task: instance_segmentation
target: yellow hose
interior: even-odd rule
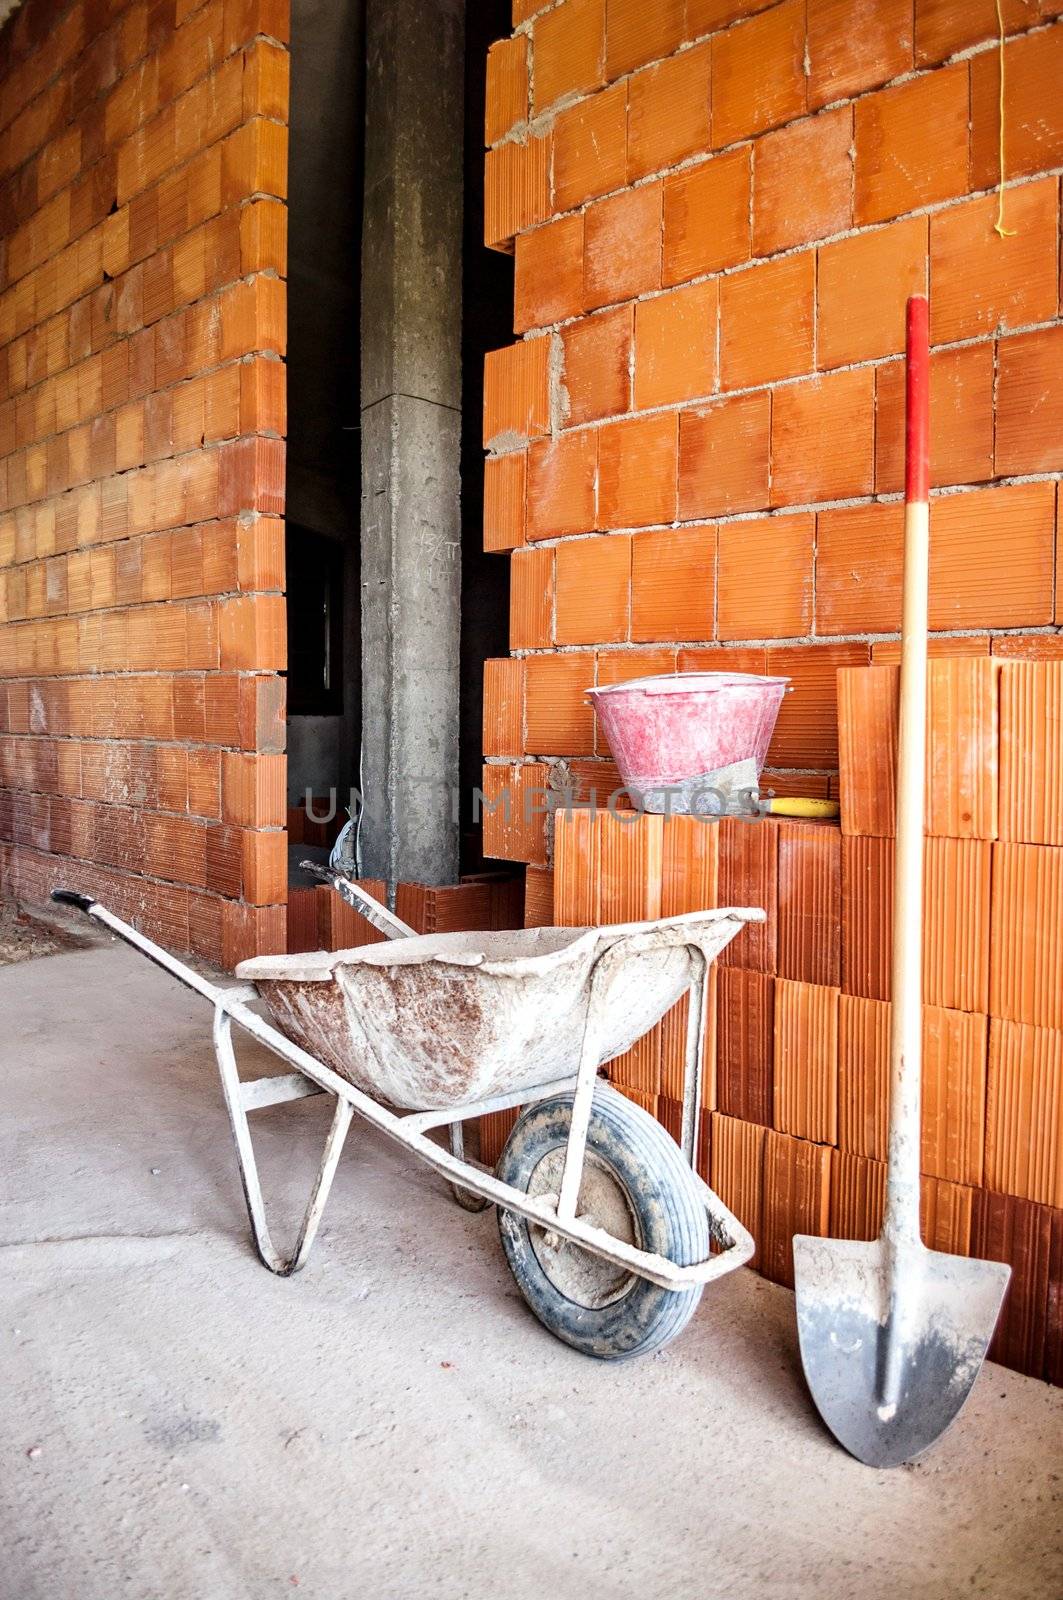
[[[798,818],[813,819],[837,818],[841,812],[838,800],[798,797],[772,798],[768,803],[768,808],[771,814]]]

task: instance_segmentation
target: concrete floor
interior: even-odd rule
[[[298,1591],[325,1600],[386,1597],[744,1597],[1054,1597],[1063,1593],[1059,1505],[1063,1393],[990,1365],[958,1425],[925,1464],[880,1474],[852,1462],[822,1431],[801,1384],[790,1295],[743,1270],[709,1291],[687,1333],[663,1354],[622,1368],[593,1363],[560,1345],[531,1318],[506,1271],[491,1212],[472,1217],[451,1204],[436,1177],[362,1129],[349,1144],[315,1253],[301,1278],[276,1280],[251,1255],[210,1045],[208,1008],[138,956],[116,944],[0,969],[6,1159],[0,1177],[0,1346],[6,1393],[0,1515],[5,1532],[0,1595],[19,1600],[251,1600]],[[278,1216],[294,1219],[318,1155],[329,1107],[318,1099],[258,1114],[264,1176]]]

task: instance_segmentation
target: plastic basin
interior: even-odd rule
[[[695,672],[643,678],[588,691],[624,783],[642,789],[703,777],[744,761],[754,760],[758,777],[763,766],[788,678],[731,673]]]

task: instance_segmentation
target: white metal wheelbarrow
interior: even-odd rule
[[[270,1271],[286,1277],[303,1267],[313,1243],[352,1117],[356,1113],[444,1175],[468,1210],[496,1204],[503,1248],[519,1287],[534,1313],[556,1336],[589,1355],[616,1360],[658,1349],[683,1330],[706,1284],[750,1259],[753,1238],[693,1170],[703,1062],[704,1010],[709,965],[746,922],[764,919],[762,910],[728,908],[596,929],[549,928],[419,937],[356,887],[341,879],[335,885],[395,941],[347,951],[265,957],[240,963],[236,988],[214,984],[85,895],[57,888],[51,898],[78,907],[211,1002],[214,1008],[213,1040],[257,1254]],[[248,1120],[249,1111],[323,1092],[336,1099],[332,1122],[293,1255],[281,1256],[270,1238]],[[681,1144],[649,1115],[597,1077],[599,1067],[652,1027],[689,990]],[[524,1107],[494,1173],[465,1157],[462,1122],[517,1105]],[[291,1074],[241,1081],[232,1044],[233,1021],[295,1069]],[[271,1026],[250,1005],[261,997],[278,1026]],[[446,1126],[449,1149],[428,1135]]]

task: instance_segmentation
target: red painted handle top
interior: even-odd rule
[[[906,502],[927,502],[929,495],[929,306],[926,296],[918,295],[908,298],[907,305],[906,352],[906,451],[905,494]]]

